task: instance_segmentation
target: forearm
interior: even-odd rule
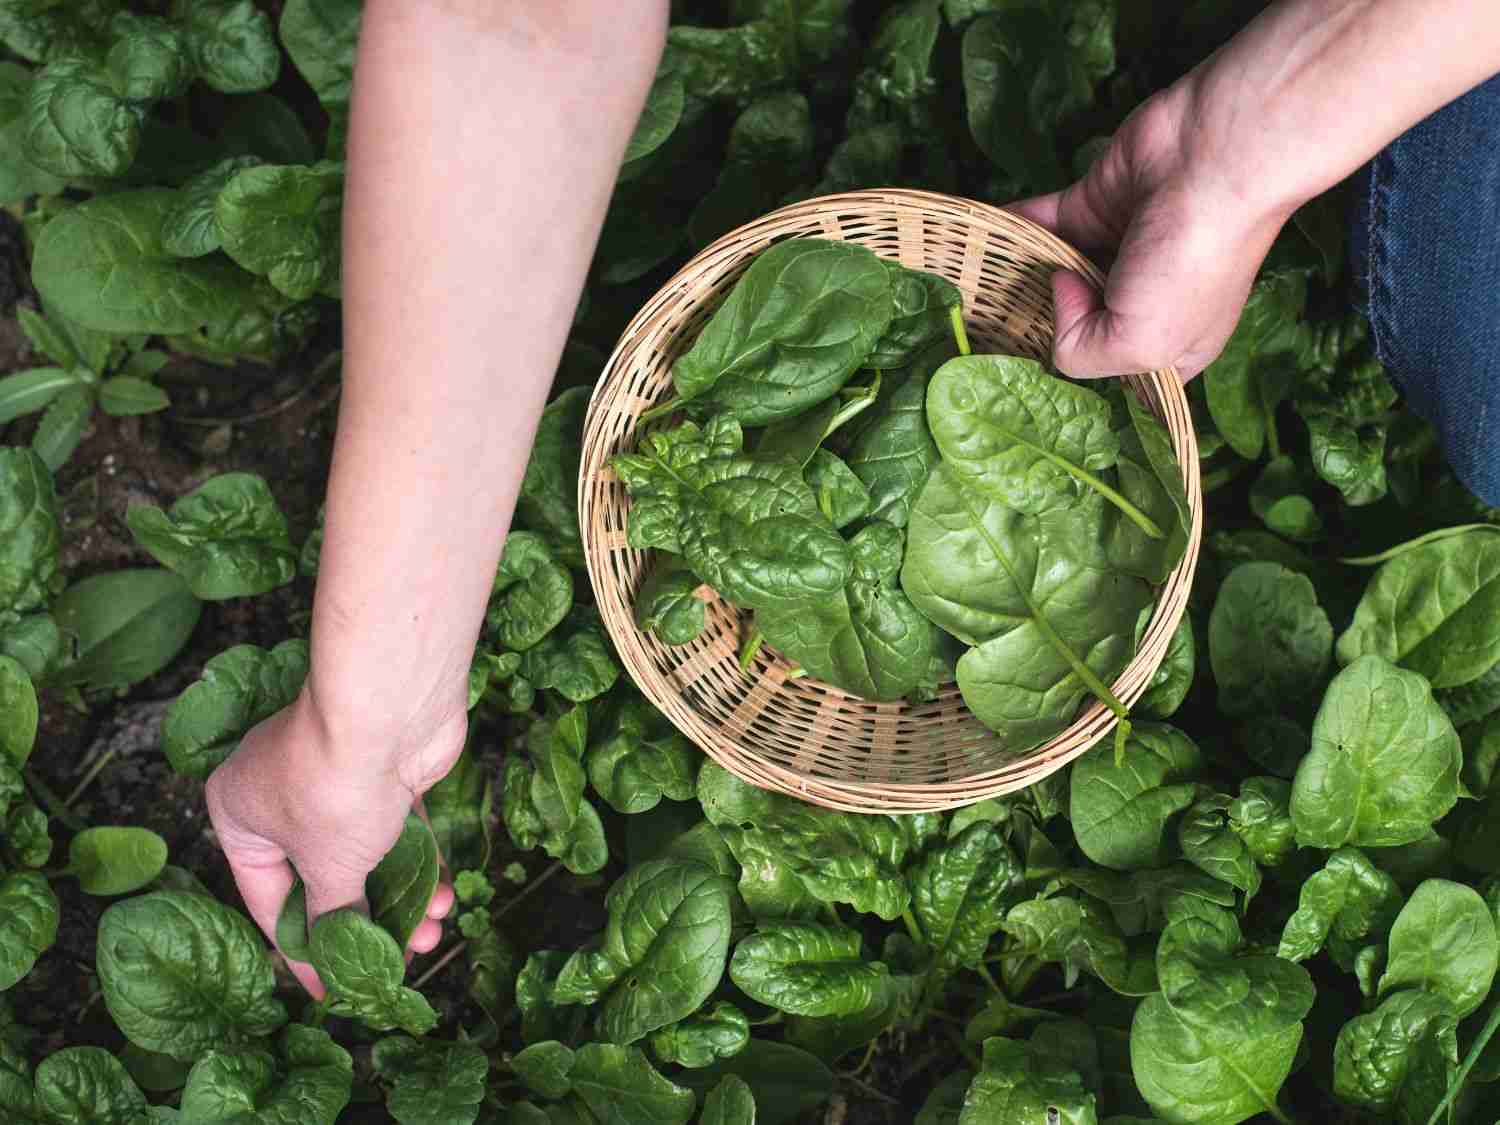
[[[313,622],[310,695],[351,740],[387,736],[463,714],[466,673],[538,418],[567,333],[620,161],[660,55],[667,11],[660,0],[572,0],[534,16],[532,6],[369,0],[364,11],[350,130],[344,240],[344,379]]]
[[[1181,84],[1184,143],[1194,163],[1214,168],[1240,197],[1286,212],[1343,179],[1406,129],[1500,70],[1500,5],[1493,0],[1285,0],[1270,7]]]

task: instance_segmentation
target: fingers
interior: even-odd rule
[[[408,944],[408,949],[414,954],[426,954],[434,950],[441,942],[443,931],[441,923],[428,917],[416,927]]]
[[[455,895],[452,885],[445,883],[439,883],[429,903],[426,913],[428,918],[439,921],[447,917],[452,910],[455,900]]]
[[[1134,338],[1136,334],[1125,320],[1107,306],[1104,295],[1081,276],[1071,271],[1058,271],[1053,275],[1052,284],[1055,315],[1054,365],[1065,374],[1081,378],[1121,375],[1145,370],[1150,366],[1141,360],[1141,342]]]
[[[1003,208],[1055,233],[1057,232],[1061,192],[1056,192],[1041,196],[1035,196],[1008,204]]]

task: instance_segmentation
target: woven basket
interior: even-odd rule
[[[1003,351],[1048,359],[1053,332],[1049,274],[1063,266],[1103,284],[1098,270],[1070,247],[1032,223],[990,206],[942,195],[906,190],[873,190],[818,198],[783,208],[724,236],[698,254],[648,302],[628,325],[598,384],[585,422],[579,490],[580,521],[587,566],[602,617],[627,671],[644,694],[715,761],[752,784],[823,805],[856,812],[910,812],[949,809],[1020,789],[1061,768],[1111,730],[1117,720],[1100,702],[1088,702],[1068,729],[1041,747],[1016,755],[968,712],[955,685],[947,684],[935,701],[919,704],[869,702],[809,678],[787,678],[792,668],[777,652],[763,646],[746,674],[737,666],[743,616],[704,587],[708,624],[690,644],[669,647],[636,627],[632,614],[636,592],[655,560],[626,546],[628,496],[607,461],[637,445],[638,415],[672,395],[671,368],[754,256],[775,241],[798,236],[854,241],[889,259],[943,276],[963,290],[967,328],[976,352]],[[1198,555],[1202,510],[1197,448],[1187,402],[1174,370],[1127,377],[1127,383],[1167,426],[1183,471],[1194,522],[1185,556],[1162,588],[1139,651],[1112,687],[1127,707],[1141,696],[1162,659],[1184,609]]]

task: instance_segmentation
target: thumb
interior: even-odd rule
[[[1053,357],[1055,366],[1064,374],[1079,378],[1114,376],[1150,370],[1153,365],[1134,325],[1108,307],[1105,295],[1074,271],[1062,270],[1052,274],[1052,285],[1055,322]]]
[[[273,842],[243,827],[225,806],[216,779],[211,777],[206,793],[210,816],[232,874],[248,912],[274,947],[279,948],[276,937],[277,925],[283,906],[295,883],[295,874],[284,851]],[[286,957],[286,963],[296,978],[315,999],[321,1000],[326,991],[311,965]]]

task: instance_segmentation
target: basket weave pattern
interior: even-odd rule
[[[628,325],[595,390],[585,425],[579,486],[580,519],[587,566],[602,618],[628,672],[645,695],[713,759],[748,782],[827,806],[858,812],[909,812],[948,809],[1023,788],[1067,764],[1109,731],[1116,719],[1098,700],[1087,702],[1069,728],[1041,747],[1017,756],[969,713],[953,683],[927,704],[869,702],[809,678],[788,678],[793,669],[779,654],[764,645],[746,673],[737,665],[743,622],[747,617],[703,587],[708,623],[698,639],[669,647],[634,625],[635,595],[655,559],[625,543],[629,497],[607,462],[637,445],[639,414],[672,396],[671,368],[757,253],[791,236],[857,241],[883,257],[946,277],[963,292],[966,324],[976,353],[1002,351],[1048,359],[1053,335],[1050,273],[1070,267],[1100,285],[1104,279],[1088,261],[1043,229],[994,207],[931,193],[890,189],[823,197],[781,209],[724,236],[697,255],[648,302]],[[1188,404],[1175,371],[1169,369],[1126,378],[1129,386],[1169,428],[1194,520],[1186,553],[1163,587],[1139,651],[1112,687],[1127,707],[1147,688],[1184,610],[1198,554],[1203,512],[1197,450]]]

